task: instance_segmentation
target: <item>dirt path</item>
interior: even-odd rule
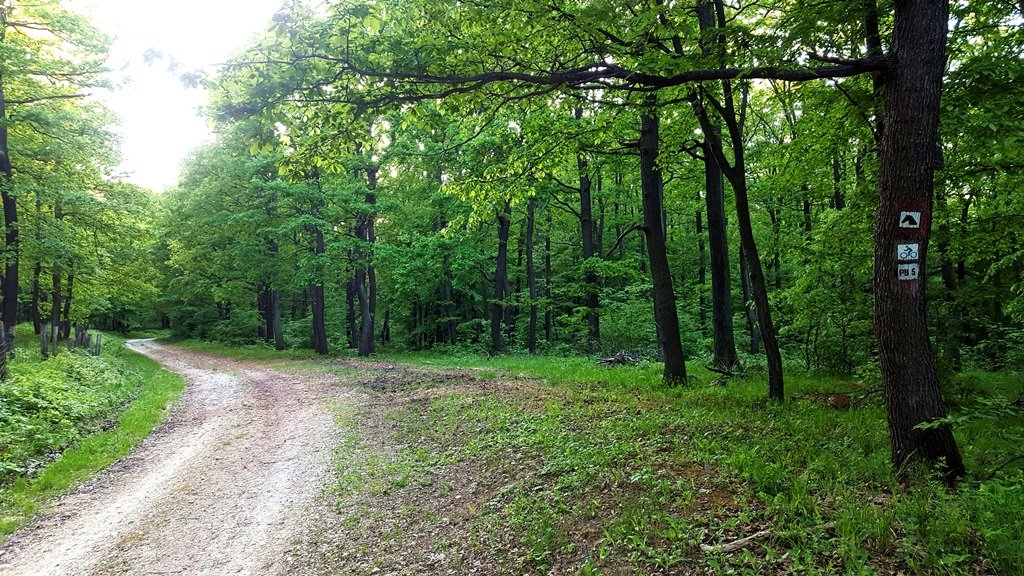
[[[144,340],[130,342],[130,347],[157,360],[185,377],[188,387],[169,420],[131,454],[102,475],[99,480],[62,499],[51,513],[29,530],[14,535],[0,550],[0,575],[36,576],[129,574],[134,575],[178,574],[201,575],[245,574],[262,575],[300,573],[304,571],[293,551],[302,541],[307,514],[329,481],[335,431],[328,406],[330,398],[345,401],[345,391],[332,387],[329,375],[280,373],[262,365],[187,351]]]

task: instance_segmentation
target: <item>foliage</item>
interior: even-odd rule
[[[12,532],[31,518],[42,504],[95,474],[126,454],[141,441],[164,419],[184,388],[184,382],[180,377],[163,369],[154,361],[122,348],[122,340],[105,333],[103,354],[97,358],[79,351],[62,353],[44,362],[30,347],[19,348],[17,359],[9,363],[11,376],[0,383],[0,499],[0,538]]]

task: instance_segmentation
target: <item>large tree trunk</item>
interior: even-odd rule
[[[671,383],[685,383],[687,376],[684,355],[681,344],[676,303],[666,249],[662,195],[662,176],[658,166],[659,144],[659,121],[656,110],[652,107],[642,113],[639,145],[643,214],[648,257],[653,287],[655,321],[658,331],[660,348],[664,356],[664,381]],[[653,104],[654,99],[650,98],[647,104]]]
[[[893,45],[889,60],[893,63],[885,87],[885,120],[880,155],[880,197],[876,217],[873,285],[875,301],[875,330],[878,342],[894,466],[901,470],[913,459],[920,459],[940,468],[950,483],[964,475],[964,466],[950,426],[945,425],[920,429],[917,425],[945,417],[947,411],[941,396],[936,360],[928,334],[924,268],[930,232],[935,170],[941,161],[937,132],[948,22],[948,3],[944,0],[904,0],[895,2]]]
[[[367,183],[368,190],[364,200],[367,207],[366,213],[360,215],[357,230],[357,235],[364,245],[356,249],[358,261],[355,282],[356,294],[360,304],[361,322],[361,327],[358,351],[359,356],[367,356],[375,352],[375,319],[377,294],[375,268],[366,260],[372,252],[372,246],[375,242],[375,230],[374,226],[376,201],[375,192],[377,180],[377,170],[374,166],[366,169]]]
[[[711,264],[712,316],[714,347],[713,362],[715,366],[726,369],[732,369],[739,364],[735,343],[727,226],[724,201],[724,185],[722,171],[710,148],[709,143],[704,142],[707,223]]]
[[[4,349],[9,353],[14,352],[15,328],[17,321],[17,310],[19,286],[19,237],[16,199],[11,190],[13,175],[9,152],[6,105],[3,76],[0,74],[0,119],[5,119],[0,124],[0,196],[3,208],[5,232],[5,245],[3,254],[4,272],[0,289],[2,300],[0,307],[0,319],[5,327],[6,344]]]
[[[504,300],[508,295],[505,291],[508,285],[507,276],[507,257],[511,218],[511,206],[509,201],[505,201],[503,209],[498,213],[498,252],[494,280],[494,296],[491,311],[491,352],[496,353],[503,352],[504,346],[502,331],[502,320],[504,308]]]
[[[599,307],[598,278],[596,274],[589,269],[589,260],[595,256],[595,238],[593,216],[592,185],[587,158],[581,152],[577,157],[577,164],[579,179],[580,213],[579,218],[580,222],[583,252],[583,265],[588,268],[584,275],[585,291],[586,320],[588,327],[588,350],[592,352],[599,348],[600,336],[600,321],[597,311]],[[577,108],[574,115],[578,120],[582,118],[582,109]]]
[[[728,131],[733,158],[731,167],[724,152],[724,145],[708,115],[705,105],[699,98],[694,98],[692,102],[708,146],[734,191],[740,242],[746,262],[750,285],[768,368],[768,398],[781,401],[784,397],[783,367],[781,355],[772,320],[766,283],[752,226],[747,189],[742,121],[736,110],[731,81],[723,81],[723,102],[715,107],[722,111],[721,117]],[[720,29],[725,27],[724,9],[720,1],[715,0]],[[710,93],[704,92],[704,98],[712,98]],[[741,112],[745,105],[741,103]]]

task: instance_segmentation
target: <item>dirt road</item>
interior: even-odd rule
[[[345,391],[332,386],[329,375],[280,373],[256,363],[240,362],[143,341],[130,342],[132,348],[155,359],[184,376],[189,386],[171,416],[150,438],[93,483],[62,499],[39,524],[12,537],[0,551],[0,574],[15,576],[188,574],[193,575],[251,574],[256,575],[304,573],[300,560],[293,553],[302,540],[310,510],[330,480],[331,454],[335,433],[328,404],[345,400]]]

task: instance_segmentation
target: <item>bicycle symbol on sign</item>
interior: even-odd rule
[[[918,252],[915,245],[909,244],[901,247],[902,248],[898,256],[900,260],[916,260],[918,257]]]

